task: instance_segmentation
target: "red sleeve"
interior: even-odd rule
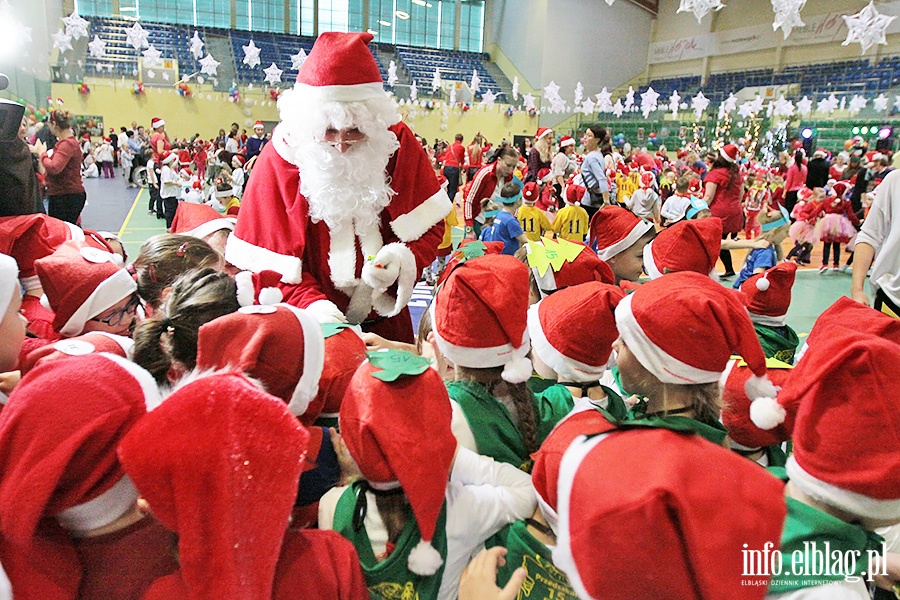
[[[481,169],[476,175],[472,182],[469,192],[465,196],[463,207],[464,218],[466,226],[473,226],[474,222],[474,218],[480,214],[481,208],[480,204],[483,199],[489,197],[495,187],[494,180],[494,170],[493,165]]]
[[[728,172],[726,169],[718,168],[710,171],[705,178],[704,183],[711,183],[716,184],[719,188],[727,183],[727,178]]]
[[[42,155],[41,160],[42,164],[47,172],[52,175],[57,175],[62,172],[71,160],[76,156],[79,163],[81,160],[81,154],[79,146],[68,141],[70,138],[55,145],[51,157],[46,153]]]

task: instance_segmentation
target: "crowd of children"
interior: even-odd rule
[[[900,583],[900,409],[897,398],[900,321],[843,297],[818,318],[803,347],[786,319],[798,263],[808,263],[811,245],[823,242],[823,268],[854,240],[860,220],[851,197],[856,180],[797,190],[795,207],[785,206],[783,176],[743,158],[735,144],[717,149],[708,166],[731,164],[742,179],[745,240],[736,240],[712,211],[723,200],[689,151],[618,154],[602,128],[592,128],[584,146],[598,149],[606,177],[581,173],[575,140],[562,137],[553,156],[553,131],[542,128],[529,158],[502,144],[469,178],[459,176],[475,159],[443,157],[432,165],[463,182],[458,204],[467,240],[446,247],[433,299],[419,322],[416,346],[376,337],[346,323],[320,323],[312,312],[283,303],[279,272],[236,270],[222,253],[241,213],[229,209],[252,171],[253,157],[219,150],[203,174],[197,161],[206,144],[166,149],[149,166],[171,232],[151,237],[132,258],[117,238],[39,214],[0,218],[0,564],[16,600],[379,598],[441,599],[528,598],[860,599]],[[751,249],[731,289],[716,281],[720,252],[739,247]],[[825,572],[813,554],[829,547],[851,557]],[[108,142],[89,151],[107,173]],[[780,245],[790,235],[797,244],[785,261]]]

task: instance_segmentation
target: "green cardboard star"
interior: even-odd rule
[[[348,328],[352,328],[352,325],[344,323],[322,323],[321,325],[323,333],[323,338],[327,339],[328,338],[337,334],[341,331]]]
[[[399,377],[409,375],[413,376],[422,374],[430,367],[430,361],[424,357],[404,351],[394,350],[386,350],[388,351],[371,352],[367,354],[370,363],[381,370],[374,372],[372,376],[386,382],[396,381]]]

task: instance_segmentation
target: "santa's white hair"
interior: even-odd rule
[[[313,222],[323,221],[334,231],[353,224],[358,232],[378,228],[381,210],[389,204],[393,194],[385,173],[388,161],[400,146],[396,137],[388,128],[401,120],[395,104],[386,96],[351,102],[324,101],[297,88],[283,93],[277,102],[282,121],[278,130],[292,156],[284,157],[300,167],[300,191],[309,201],[309,215]],[[345,153],[322,141],[328,128],[338,129],[357,128],[366,136],[365,140],[355,144]]]

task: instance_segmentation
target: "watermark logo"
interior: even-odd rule
[[[775,548],[775,544],[767,542],[762,549],[752,549],[744,543],[742,552],[744,577],[772,577],[771,586],[792,586],[805,587],[833,583],[841,579],[851,582],[865,581],[872,582],[877,575],[887,576],[887,564],[885,558],[887,552],[886,543],[882,543],[881,549],[859,550],[843,550],[832,547],[830,542],[805,541],[801,546],[787,554]],[[745,585],[763,585],[759,580],[745,580]]]

